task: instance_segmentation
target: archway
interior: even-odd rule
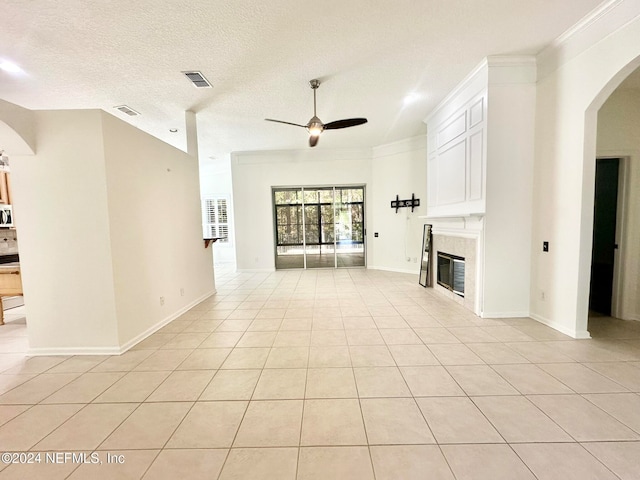
[[[4,266],[3,273],[6,277],[3,283],[2,293],[3,297],[0,303],[0,309],[7,309],[7,316],[2,310],[2,321],[7,323],[8,333],[5,344],[14,355],[8,355],[9,363],[20,362],[20,353],[26,353],[28,349],[28,342],[25,334],[26,324],[21,276],[21,270],[18,263],[18,248],[16,230],[5,226],[3,236],[3,249],[0,263]],[[0,99],[0,149],[6,158],[29,157],[35,155],[35,134],[33,112]],[[5,213],[3,218],[8,218],[6,211],[13,217],[11,209],[13,202],[9,195],[9,165],[4,165],[1,173],[3,202],[10,204],[3,206]]]
[[[4,150],[7,155],[34,155],[36,142],[35,139],[35,123],[33,111],[21,107],[6,101],[0,99],[0,149]]]
[[[598,113],[601,108],[625,79],[640,67],[640,52],[637,56],[613,74],[591,101],[585,112],[583,172],[582,205],[583,229],[581,229],[580,272],[578,316],[577,323],[584,322],[584,330],[589,329],[588,320],[593,243],[594,219],[594,207],[596,176],[597,142],[598,130]]]

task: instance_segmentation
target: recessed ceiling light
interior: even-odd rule
[[[9,61],[3,60],[1,61],[0,62],[0,69],[9,73],[21,73],[22,69],[17,65]]]
[[[415,102],[423,97],[420,94],[413,92],[406,95],[403,100],[404,105],[408,105]]]
[[[170,130],[169,128],[169,132],[173,133],[177,133],[178,131],[179,130],[175,128],[171,128]]]

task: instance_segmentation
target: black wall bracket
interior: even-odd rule
[[[420,206],[420,199],[415,198],[415,194],[412,193],[411,199],[404,200],[400,200],[398,195],[396,195],[396,199],[393,201],[391,201],[391,208],[395,208],[397,214],[399,209],[399,208],[410,207],[412,212],[414,211],[414,208]]]

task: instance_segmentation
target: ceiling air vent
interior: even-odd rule
[[[198,88],[212,88],[212,86],[208,80],[203,76],[201,72],[197,71],[187,71],[182,73]]]
[[[122,105],[113,107],[121,112],[126,114],[130,116],[136,116],[140,115],[140,113],[125,105]]]

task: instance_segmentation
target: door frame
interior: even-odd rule
[[[629,152],[621,152],[619,153],[609,151],[596,155],[596,162],[601,159],[611,159],[615,158],[619,159],[618,185],[615,239],[618,247],[614,252],[613,279],[612,285],[611,316],[620,319],[619,315],[622,309],[623,293],[621,286],[623,284],[624,270],[621,260],[626,252],[626,246],[623,240],[627,227],[625,220],[627,207],[627,199],[629,194],[628,175],[631,156]]]

